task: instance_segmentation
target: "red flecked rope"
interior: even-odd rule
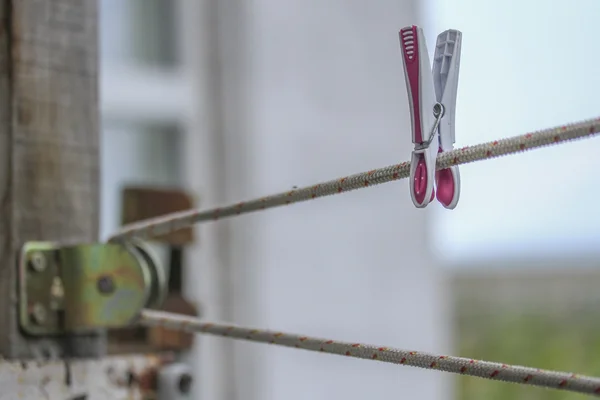
[[[600,397],[600,378],[588,377],[565,372],[558,372],[450,356],[439,355],[357,343],[350,343],[266,330],[254,329],[230,325],[203,322],[196,318],[159,311],[143,310],[140,319],[140,323],[147,326],[157,326],[190,332],[209,334],[257,342],[365,359],[454,373],[495,380],[582,393]]]
[[[170,233],[197,223],[204,222],[313,199],[350,191],[406,178],[410,176],[410,162],[402,163],[326,182],[228,206],[205,210],[189,210],[131,224],[124,227],[108,240],[112,241],[135,238],[150,238]],[[593,136],[600,132],[600,117],[580,122],[477,145],[440,153],[437,159],[437,169],[444,169],[454,165],[470,163],[507,155]]]

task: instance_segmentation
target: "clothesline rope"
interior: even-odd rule
[[[364,344],[335,341],[266,330],[261,330],[222,324],[203,322],[197,318],[157,311],[142,310],[139,321],[142,325],[163,327],[190,332],[202,333],[308,350],[455,373],[489,379],[583,393],[600,397],[600,378],[588,377],[565,372],[558,372],[450,356],[445,356]],[[194,224],[327,196],[410,177],[410,162],[398,164],[298,189],[224,207],[205,210],[189,210],[143,221],[126,226],[111,237],[110,242],[135,238],[145,239],[171,233]],[[600,133],[600,117],[589,120],[459,149],[438,154],[437,169],[489,159],[592,136]]]
[[[196,318],[159,311],[143,310],[139,322],[146,326],[157,326],[189,332],[207,334],[306,350],[346,356],[389,363],[442,371],[482,378],[582,393],[600,397],[600,378],[588,377],[565,372],[552,371],[471,359],[451,356],[446,356],[379,346],[330,340],[267,330],[262,330],[223,324],[203,322]]]
[[[108,241],[115,241],[136,238],[146,239],[170,233],[199,223],[252,212],[355,190],[406,178],[410,175],[410,162],[398,164],[325,182],[318,184],[227,206],[205,210],[194,209],[167,215],[127,225],[110,237]],[[459,165],[508,155],[597,135],[600,131],[600,117],[575,123],[463,148],[438,154],[437,169],[444,169],[454,165]]]

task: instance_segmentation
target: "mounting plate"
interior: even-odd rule
[[[38,336],[57,335],[68,333],[83,333],[105,328],[116,328],[126,326],[134,322],[141,308],[154,306],[162,300],[166,287],[164,273],[149,250],[140,243],[135,244],[110,243],[63,246],[48,242],[28,242],[22,248],[18,264],[19,274],[19,314],[20,324],[25,333]]]

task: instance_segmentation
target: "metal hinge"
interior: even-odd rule
[[[141,309],[157,307],[164,299],[167,290],[165,273],[148,246],[141,242],[127,243],[106,243],[62,246],[58,244],[46,242],[28,242],[22,248],[18,262],[19,276],[19,314],[20,324],[24,332],[31,335],[58,335],[68,333],[83,333],[98,330],[124,327],[134,322]]]

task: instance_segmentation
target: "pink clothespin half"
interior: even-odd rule
[[[411,116],[413,150],[411,158],[410,183],[411,197],[415,207],[424,208],[436,197],[434,182],[437,187],[437,198],[445,208],[452,209],[456,207],[460,194],[460,179],[458,167],[454,166],[436,172],[437,153],[453,149],[455,141],[455,109],[460,60],[461,43],[462,33],[456,30],[448,30],[438,35],[437,39],[432,72],[424,36],[422,29],[416,26],[402,28],[399,33]]]

